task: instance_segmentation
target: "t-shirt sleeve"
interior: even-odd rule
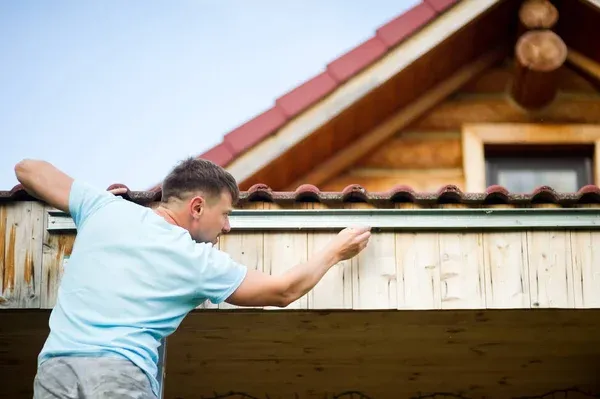
[[[195,249],[195,254],[194,258],[195,266],[199,273],[198,282],[198,296],[202,299],[208,299],[214,304],[219,304],[229,297],[240,285],[246,276],[247,271],[247,267],[233,260],[230,255],[215,248],[211,244],[197,243]]]
[[[116,197],[109,192],[94,187],[85,182],[77,180],[74,180],[71,187],[69,198],[69,212],[77,228],[79,228],[92,214],[103,206],[112,201],[116,200]]]

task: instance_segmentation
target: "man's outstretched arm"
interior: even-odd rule
[[[254,270],[249,270],[246,277],[239,287],[225,302],[240,306],[272,306],[285,307],[312,290],[330,268],[341,261],[354,257],[367,246],[370,236],[370,229],[366,227],[344,229],[326,246],[318,252],[312,255],[307,262],[296,265],[281,275],[271,275]]]
[[[64,212],[68,212],[69,204],[69,195],[73,179],[47,161],[27,159],[25,159],[16,164],[15,169],[15,173],[18,180],[29,194]]]

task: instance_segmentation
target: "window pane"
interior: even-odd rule
[[[555,170],[547,171],[541,170],[537,171],[533,170],[501,170],[498,170],[498,184],[502,185],[512,192],[523,193],[528,193],[540,186],[547,185],[560,192],[573,192],[578,190],[578,177],[577,170]]]

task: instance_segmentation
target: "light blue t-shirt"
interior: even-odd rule
[[[72,185],[69,201],[69,212],[77,228],[77,234],[72,253],[66,266],[58,291],[57,302],[50,316],[50,334],[38,358],[39,364],[53,356],[122,356],[129,359],[147,373],[154,391],[158,396],[157,367],[159,341],[175,331],[185,315],[207,299],[214,303],[221,303],[239,286],[246,274],[247,268],[233,261],[229,255],[214,248],[212,244],[196,243],[185,229],[169,223],[151,210],[76,180]]]

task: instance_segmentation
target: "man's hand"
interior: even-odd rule
[[[272,275],[251,269],[248,272],[246,277],[240,286],[225,302],[240,306],[273,306],[284,307],[301,297],[313,288],[330,268],[341,261],[352,258],[362,251],[367,245],[371,234],[369,227],[351,227],[341,231],[323,248],[311,256],[307,262],[295,265],[286,272],[279,275]]]
[[[335,253],[338,260],[338,262],[352,258],[365,249],[371,236],[370,227],[361,226],[359,227],[349,227],[339,232],[337,236],[329,243],[328,248]]]

